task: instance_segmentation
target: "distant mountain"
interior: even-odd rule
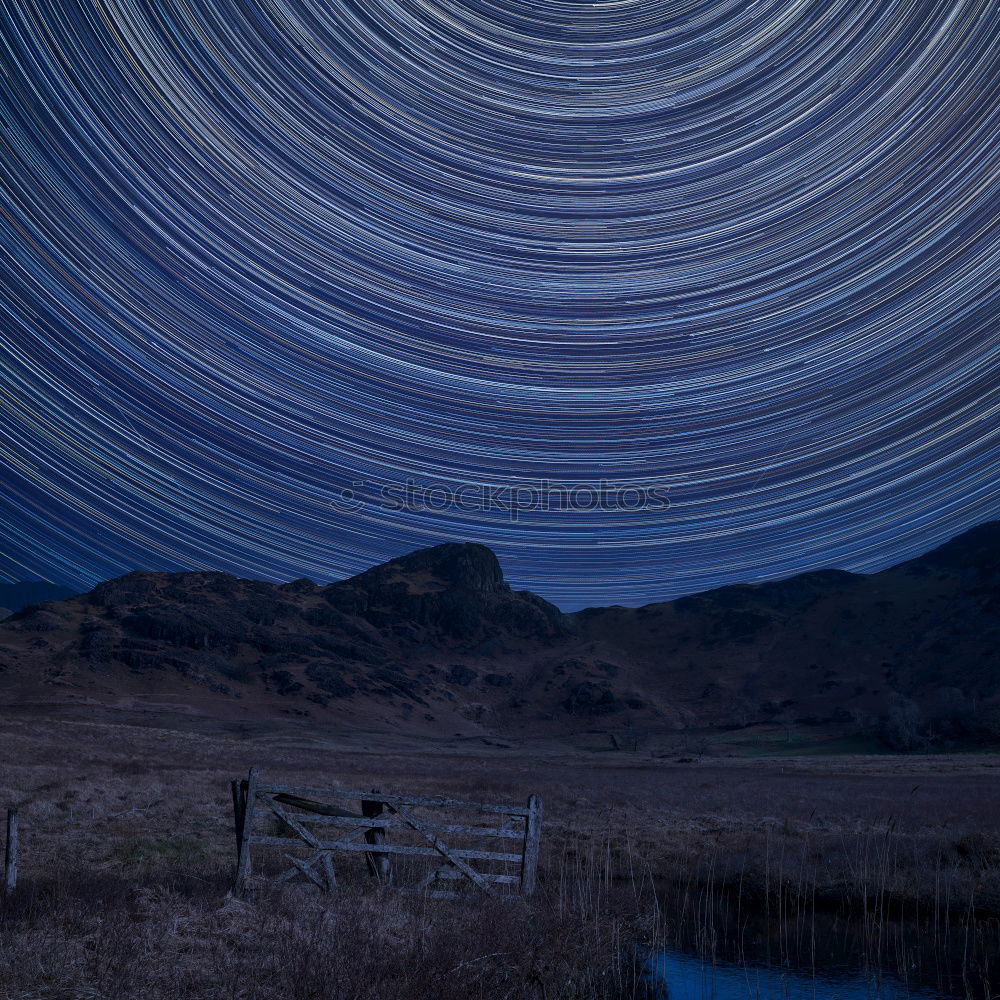
[[[926,555],[869,576],[826,570],[766,584],[729,586],[698,595],[636,609],[604,608],[580,612],[582,634],[602,648],[614,648],[631,667],[631,679],[642,688],[671,694],[687,721],[740,725],[771,720],[799,723],[833,723],[846,730],[882,728],[894,711],[942,732],[988,727],[1000,733],[1000,664],[1000,521],[976,527]]]
[[[13,584],[0,584],[0,619],[29,605],[46,601],[58,601],[74,596],[76,591],[68,587],[41,581],[26,581]]]
[[[442,732],[558,733],[588,729],[685,729],[770,723],[825,726],[835,731],[880,730],[901,746],[930,730],[962,739],[1000,733],[1000,631],[1000,521],[974,529],[921,557],[868,577],[829,569],[766,584],[733,586],[637,609],[610,607],[565,614],[535,594],[509,589],[494,553],[479,544],[445,544],[412,553],[326,587],[305,579],[282,585],[243,580],[221,573],[133,573],[100,585],[87,595],[24,609],[0,625],[0,704],[91,703],[148,711],[166,710],[238,718],[290,715],[322,725],[339,723]]]

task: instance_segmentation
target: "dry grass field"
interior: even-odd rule
[[[935,927],[965,928],[970,995],[988,995],[1000,902],[1000,756],[705,756],[681,759],[648,751],[608,753],[559,741],[500,745],[479,741],[421,741],[276,727],[218,733],[98,722],[6,718],[0,729],[0,804],[20,803],[22,852],[18,892],[5,905],[0,926],[0,997],[159,998],[483,997],[591,998],[637,996],[642,990],[637,950],[679,937],[682,921],[703,920],[704,899],[734,891],[746,907],[773,908],[778,924],[792,914],[851,909],[877,933],[886,920],[913,915]],[[255,763],[272,781],[430,793],[512,803],[539,792],[545,808],[539,890],[532,899],[442,901],[392,892],[349,877],[331,898],[291,888],[233,898],[234,837],[228,784]]]

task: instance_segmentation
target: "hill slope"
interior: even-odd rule
[[[591,727],[672,728],[821,723],[848,731],[875,726],[895,706],[952,724],[988,713],[1000,700],[1000,522],[974,529],[925,556],[871,576],[824,570],[773,583],[730,587],[638,609],[612,607],[565,614],[534,594],[510,590],[493,553],[482,545],[450,543],[412,553],[342,582],[321,586],[304,579],[281,585],[244,580],[220,573],[131,573],[73,599],[28,607],[0,624],[0,699],[7,704],[97,703],[132,709],[180,711],[229,718],[293,715],[317,722],[444,732],[565,732]]]

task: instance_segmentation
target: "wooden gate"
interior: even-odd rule
[[[451,897],[457,894],[440,883],[471,885],[483,893],[518,892],[527,895],[535,889],[542,809],[541,797],[532,795],[524,807],[375,792],[364,793],[263,783],[255,767],[244,782],[232,781],[237,853],[236,892],[245,892],[255,880],[282,883],[301,879],[326,892],[338,884],[334,856],[342,855],[338,862],[363,854],[368,875],[401,888],[428,892],[432,897]],[[279,849],[282,871],[255,873],[251,859],[251,848]],[[400,880],[394,860],[410,865],[409,878]],[[271,832],[261,829],[270,818]],[[354,802],[359,808],[346,808]]]

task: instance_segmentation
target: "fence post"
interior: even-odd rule
[[[390,858],[387,854],[378,852],[371,852],[366,854],[366,859],[370,874],[376,877],[382,884],[388,884],[392,877]],[[377,800],[363,800],[361,804],[362,814],[365,818],[375,818],[384,815],[384,803]],[[386,831],[376,827],[365,832],[364,836],[367,843],[374,845],[384,844],[386,840]],[[372,793],[378,793],[379,789],[372,789]]]
[[[5,895],[11,895],[16,888],[18,851],[18,808],[14,806],[7,809],[7,832],[5,856]]]
[[[252,767],[249,772],[246,787],[245,797],[242,803],[242,816],[241,833],[239,843],[239,855],[235,885],[236,893],[241,894],[247,890],[251,871],[250,840],[256,793],[258,771],[257,767]]]
[[[540,796],[532,794],[528,800],[528,813],[526,817],[521,885],[521,893],[526,896],[531,895],[535,888],[536,882],[542,812],[542,800]]]
[[[236,844],[237,860],[238,865],[242,842],[243,816],[244,807],[243,796],[243,790],[241,786],[241,782],[237,779],[231,780],[231,792],[233,804],[234,816],[234,828]]]

